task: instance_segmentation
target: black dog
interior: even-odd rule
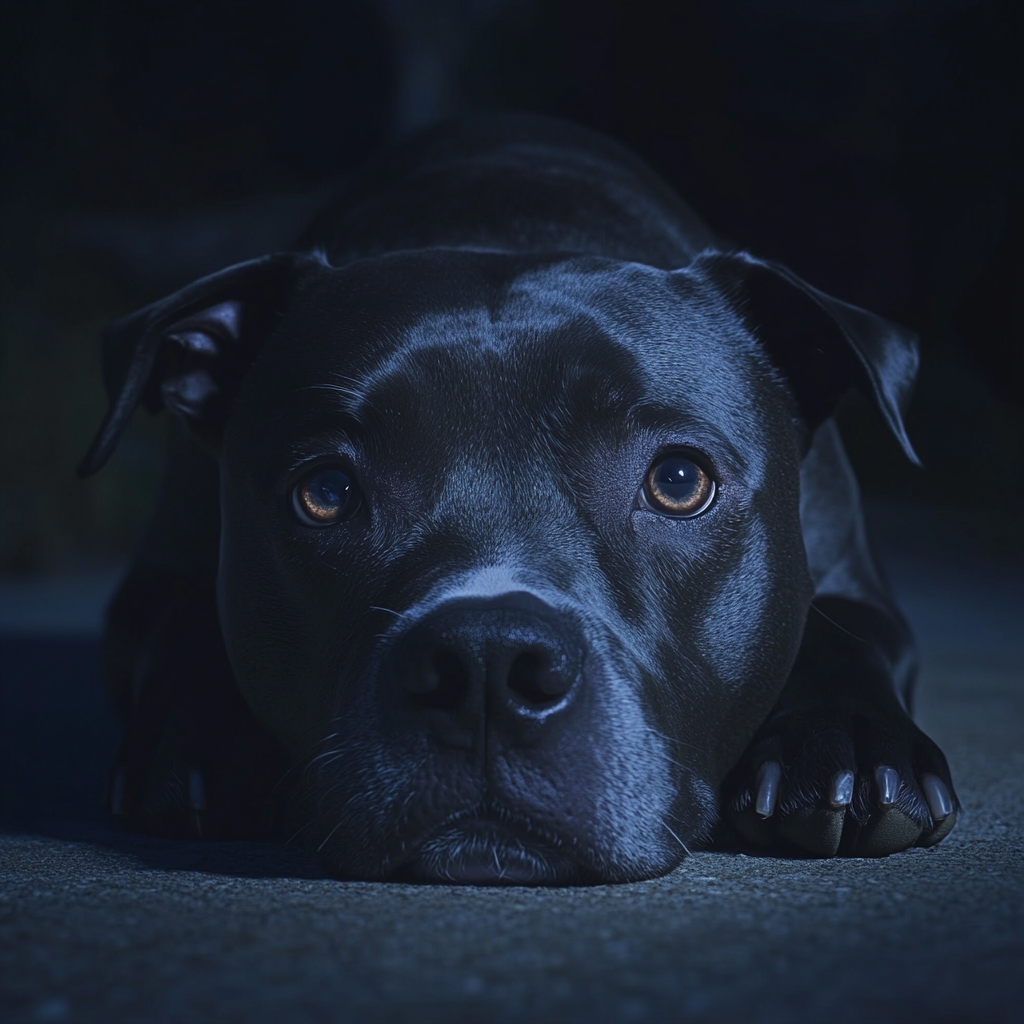
[[[106,335],[104,371],[112,405],[82,471],[102,466],[138,403],[173,411],[177,425],[156,520],[110,612],[107,649],[111,688],[128,726],[111,778],[111,809],[142,828],[173,834],[268,835],[296,826],[338,876],[530,883],[621,881],[661,875],[710,835],[720,812],[743,840],[781,851],[875,855],[937,842],[952,829],[958,807],[944,756],[908,716],[915,661],[910,633],[880,579],[865,542],[856,486],[830,413],[850,385],[869,395],[912,460],[901,417],[917,368],[916,342],[907,332],[819,292],[782,267],[725,248],[647,168],[607,139],[553,120],[510,116],[445,127],[402,149],[352,182],[291,250],[230,267],[116,323]]]

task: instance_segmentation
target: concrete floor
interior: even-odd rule
[[[575,890],[500,890],[341,883],[324,879],[298,851],[258,844],[166,843],[112,831],[95,806],[116,730],[102,701],[95,646],[84,616],[51,623],[13,583],[0,585],[0,756],[0,1017],[5,1021],[578,1021],[1024,1021],[1024,821],[1024,573],[969,542],[952,522],[910,507],[875,508],[872,524],[894,586],[918,632],[924,658],[917,717],[948,754],[965,811],[953,834],[938,847],[876,860],[792,860],[698,852],[667,878],[646,883]]]

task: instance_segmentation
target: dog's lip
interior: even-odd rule
[[[397,881],[484,885],[559,885],[578,884],[581,880],[581,866],[565,852],[561,842],[540,832],[528,820],[499,808],[475,808],[451,816],[424,836],[391,875]]]

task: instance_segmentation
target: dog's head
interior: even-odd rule
[[[108,337],[107,373],[113,406],[85,465],[90,472],[108,456],[137,402],[171,407],[220,458],[222,531],[218,591],[223,632],[238,685],[253,711],[302,764],[303,812],[313,844],[336,873],[353,877],[537,883],[630,880],[664,873],[708,833],[716,814],[716,790],[779,694],[797,652],[812,592],[799,519],[799,465],[811,431],[852,383],[871,394],[905,446],[900,414],[917,365],[912,338],[864,312],[817,293],[784,269],[738,254],[709,253],[677,273],[599,259],[432,250],[394,254],[335,268],[308,254],[269,257],[210,277],[115,325]]]

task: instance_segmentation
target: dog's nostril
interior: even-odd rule
[[[514,658],[509,669],[507,682],[509,688],[530,704],[540,705],[549,704],[557,700],[567,692],[572,683],[571,673],[557,670],[562,666],[553,665],[549,655],[534,651],[527,651],[519,654]]]
[[[463,701],[470,686],[470,674],[468,668],[458,654],[452,651],[442,650],[427,656],[421,661],[418,672],[407,682],[406,689],[424,706],[443,709],[451,709]]]

